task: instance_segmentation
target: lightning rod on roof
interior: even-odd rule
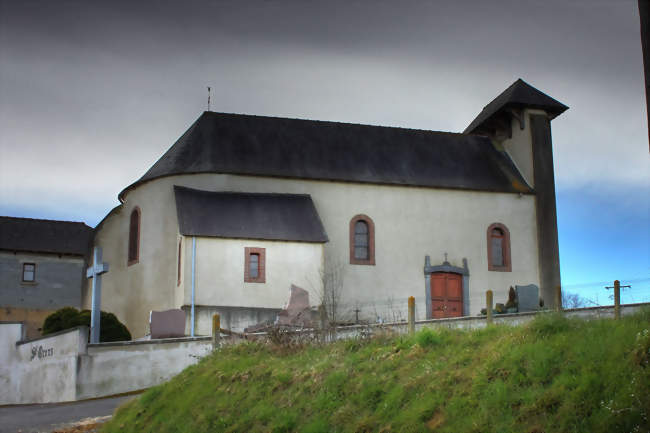
[[[211,89],[208,85],[207,89],[208,91],[207,109],[207,111],[210,111],[210,95]]]

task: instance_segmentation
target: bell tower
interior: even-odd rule
[[[554,307],[556,303],[555,295],[557,287],[561,286],[554,172],[551,132],[551,120],[566,111],[568,107],[531,86],[519,78],[484,108],[476,118],[466,129],[464,133],[490,136],[494,146],[509,156],[525,180],[534,191],[536,198],[536,211],[540,284],[540,294],[547,307]]]

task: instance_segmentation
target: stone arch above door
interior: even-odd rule
[[[462,276],[463,302],[463,316],[469,315],[469,278],[470,274],[466,257],[462,259],[463,267],[454,266],[446,260],[441,265],[431,265],[430,256],[426,255],[425,258],[424,272],[425,280],[425,288],[426,318],[430,319],[434,316],[431,307],[431,274],[440,272],[445,273],[454,273]]]

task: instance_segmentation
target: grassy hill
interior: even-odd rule
[[[427,432],[650,432],[650,309],[641,313],[618,321],[608,320],[583,321],[550,314],[537,318],[529,326],[517,327],[498,326],[476,331],[424,330],[411,337],[386,335],[371,339],[342,341],[331,345],[296,348],[249,343],[227,348],[187,369],[168,383],[151,389],[118,411],[111,422],[104,427],[105,432],[317,432]]]

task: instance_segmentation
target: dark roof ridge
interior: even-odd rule
[[[174,189],[182,189],[204,193],[221,194],[228,195],[226,194],[237,195],[244,195],[253,197],[258,196],[262,196],[266,197],[271,196],[294,197],[311,197],[310,194],[281,193],[272,192],[268,193],[260,192],[252,192],[230,191],[220,191],[206,190],[195,188],[188,187],[181,185],[174,185]]]
[[[399,130],[414,131],[439,134],[460,135],[469,135],[463,132],[443,131],[418,128],[412,128],[406,127],[364,123],[337,121],[302,118],[296,117],[272,116],[253,114],[229,112],[209,111],[204,111],[199,118],[204,115],[223,115],[242,116],[258,118],[271,119],[291,120],[326,124],[337,125],[359,126],[363,127],[382,128]]]
[[[60,220],[40,218],[23,217],[19,217],[0,215],[0,218],[16,219],[25,220],[39,221],[44,222],[53,222],[71,224],[81,224],[86,226],[87,227],[92,229],[92,227],[87,225],[84,221],[76,221]]]
[[[518,78],[518,79],[500,93],[501,94],[502,94],[509,92],[514,86],[524,84],[529,85],[522,78]],[[499,97],[497,96],[486,104],[482,109],[483,110],[484,110],[489,106],[495,103],[495,100]]]

